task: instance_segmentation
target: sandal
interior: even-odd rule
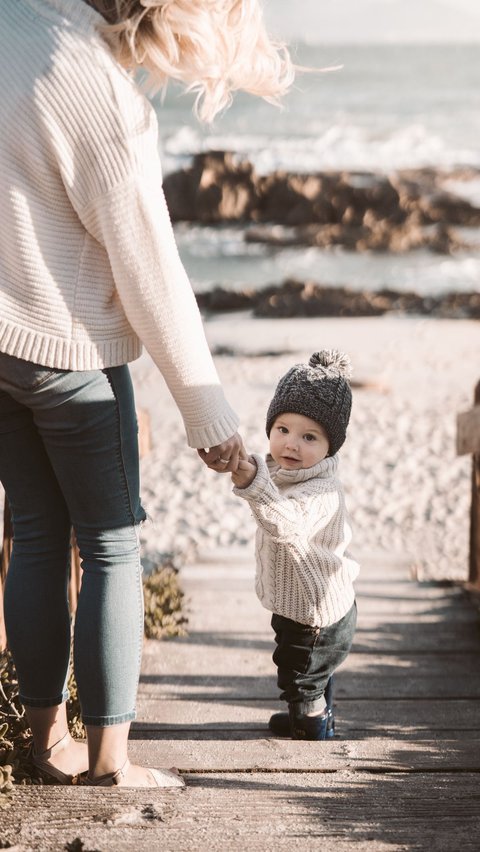
[[[64,736],[48,749],[36,755],[32,744],[30,755],[30,759],[44,782],[49,783],[53,782],[62,785],[72,785],[76,784],[79,778],[86,774],[86,772],[75,775],[66,773],[52,765],[49,760],[66,747],[70,740],[70,733],[67,731]]]
[[[128,787],[130,785],[122,785],[121,783],[131,765],[128,757],[121,768],[113,772],[102,775],[94,779],[87,776],[82,779],[81,783],[87,786],[97,786],[108,787],[118,785]],[[149,768],[148,770],[155,781],[155,786],[159,788],[178,787],[184,787],[185,783],[182,777],[175,771],[164,769],[160,769]],[[142,789],[135,786],[130,789]]]

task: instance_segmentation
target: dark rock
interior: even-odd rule
[[[249,309],[255,304],[258,298],[258,293],[255,291],[232,291],[226,290],[220,287],[216,287],[210,291],[196,294],[197,302],[201,310],[212,313],[237,311]]]
[[[258,176],[249,161],[241,161],[230,152],[215,151],[195,156],[192,167],[167,176],[163,183],[172,219],[195,221],[207,224],[222,222],[250,222],[259,224],[247,234],[247,241],[265,242],[277,246],[291,245],[340,246],[353,251],[373,251],[406,252],[421,247],[448,254],[464,246],[451,230],[451,225],[480,226],[480,209],[443,188],[446,179],[467,180],[480,176],[480,172],[473,169],[446,171],[431,169],[403,170],[388,176],[371,173],[337,171],[321,173],[301,174],[276,171],[266,176]],[[280,234],[265,223],[276,223],[290,228],[291,232]],[[432,235],[427,228],[434,225],[439,227]]]
[[[387,288],[376,291],[356,291],[340,286],[334,287],[321,285],[310,281],[304,282],[288,279],[280,285],[271,285],[263,289],[232,292],[219,287],[210,292],[196,295],[201,309],[208,312],[224,312],[251,309],[256,317],[284,318],[299,317],[354,317],[379,316],[389,312],[444,318],[463,318],[480,319],[480,293],[462,293],[454,292],[438,296],[422,296],[413,292],[402,292]]]
[[[427,222],[437,223],[447,223],[455,225],[476,227],[480,225],[480,209],[475,207],[466,200],[452,194],[443,191],[430,196],[423,197],[419,202],[419,206]]]
[[[435,310],[435,316],[446,318],[463,319],[467,318],[472,319],[480,319],[480,293],[466,293],[452,292],[447,294],[441,299],[439,299]]]
[[[299,282],[292,280],[287,280],[276,292],[265,295],[259,301],[254,310],[254,315],[258,317],[316,317],[320,316],[331,317],[375,316],[386,312],[384,307],[374,305],[369,293],[351,291],[343,287],[322,287],[312,282]]]
[[[327,179],[323,176],[315,175],[299,175],[282,172],[275,172],[270,175],[259,179],[258,186],[259,205],[256,209],[253,217],[255,221],[271,221],[293,226],[303,225],[313,222],[329,223],[335,221],[336,215],[331,196],[325,184]]]
[[[197,213],[195,207],[195,192],[193,182],[189,173],[185,170],[181,170],[170,174],[164,177],[163,183],[163,187],[170,215],[172,221],[197,221]]]
[[[237,162],[233,154],[226,152],[211,152],[195,156],[192,168],[168,175],[164,180],[164,189],[172,220],[197,221],[207,223],[226,221],[240,221],[249,219],[256,205],[254,172],[251,164],[245,161]]]
[[[452,254],[457,251],[468,248],[463,241],[461,241],[453,230],[442,223],[440,223],[428,240],[428,245],[431,250],[440,254]]]

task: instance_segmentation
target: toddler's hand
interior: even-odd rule
[[[241,454],[237,469],[237,470],[231,473],[232,481],[237,488],[247,488],[253,481],[257,472],[257,467],[254,458]]]

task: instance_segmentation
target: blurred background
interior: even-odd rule
[[[270,0],[264,4],[267,23],[272,34],[288,43],[296,63],[316,68],[342,67],[338,70],[299,75],[281,110],[250,96],[238,94],[232,107],[211,126],[201,126],[191,114],[193,99],[172,85],[163,103],[156,97],[165,176],[189,167],[195,154],[212,150],[234,152],[238,161],[245,159],[253,164],[256,175],[275,175],[280,170],[294,173],[339,172],[354,173],[357,187],[360,176],[401,174],[414,169],[417,195],[430,199],[433,192],[448,194],[462,206],[466,200],[473,208],[480,207],[480,92],[480,6],[476,0],[362,0]],[[477,290],[480,268],[479,215],[460,215],[454,209],[455,238],[433,248],[410,239],[393,248],[388,245],[360,251],[322,239],[284,245],[245,239],[252,225],[242,217],[213,222],[204,221],[176,222],[176,233],[181,255],[196,291],[206,291],[217,285],[232,289],[278,284],[287,277],[359,289],[390,287],[424,295]]]

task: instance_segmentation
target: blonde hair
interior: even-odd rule
[[[94,0],[87,0],[101,12],[106,20],[103,34],[118,61],[128,68],[142,67],[148,72],[148,88],[152,91],[164,90],[170,78],[182,82],[189,91],[196,92],[195,112],[202,121],[212,121],[216,114],[231,104],[233,91],[244,90],[276,104],[291,86],[294,76],[294,67],[285,45],[271,40],[266,31],[259,0]]]

